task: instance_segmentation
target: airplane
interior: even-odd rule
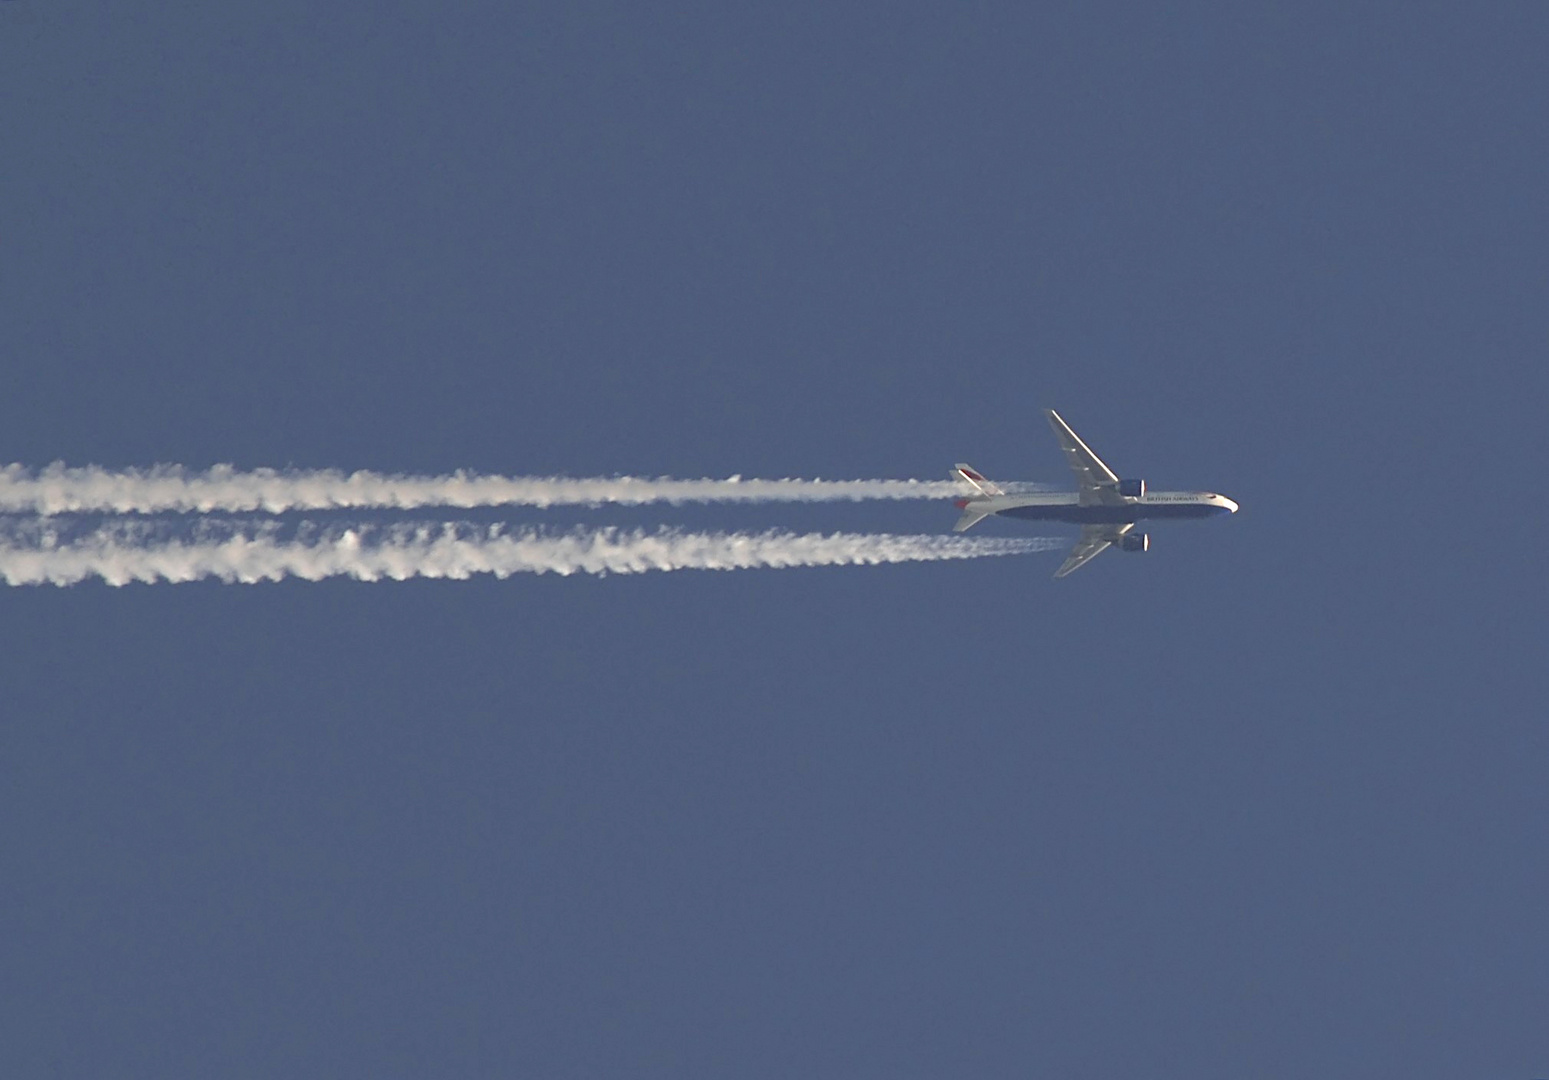
[[[1121,479],[1083,442],[1057,412],[1051,409],[1044,412],[1078,481],[1077,493],[1009,493],[963,462],[956,465],[949,475],[971,486],[975,494],[954,503],[963,512],[953,529],[961,533],[989,515],[1080,524],[1082,533],[1054,577],[1062,578],[1082,567],[1111,546],[1132,554],[1149,550],[1149,534],[1134,531],[1137,522],[1145,519],[1213,517],[1238,511],[1238,503],[1218,493],[1184,491],[1148,492],[1143,479]]]

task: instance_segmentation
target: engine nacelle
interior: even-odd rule
[[[1146,485],[1144,479],[1121,479],[1118,484],[1118,491],[1121,496],[1128,498],[1140,498],[1145,495]]]
[[[1145,533],[1131,533],[1120,538],[1120,546],[1122,551],[1129,553],[1142,553],[1148,551],[1149,545],[1149,535]]]

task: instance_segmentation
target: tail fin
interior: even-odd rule
[[[969,483],[981,496],[998,496],[1003,494],[1003,490],[986,478],[971,466],[965,463],[958,463],[950,472],[951,478]]]

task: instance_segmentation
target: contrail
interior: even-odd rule
[[[200,472],[169,464],[143,469],[110,470],[95,466],[69,467],[59,462],[37,471],[15,464],[0,468],[0,512],[48,515],[77,512],[132,513],[181,512],[270,512],[343,509],[473,508],[513,505],[535,506],[715,502],[908,500],[953,498],[965,492],[956,481],[888,480],[744,479],[737,475],[725,479],[510,477],[461,472],[437,476],[394,475],[363,471],[254,469],[246,472],[225,464]]]
[[[888,534],[707,533],[605,529],[557,534],[528,530],[508,534],[502,527],[475,527],[456,523],[332,528],[323,533],[304,524],[293,539],[280,539],[276,525],[240,526],[214,537],[205,522],[191,539],[154,539],[149,528],[107,525],[80,539],[62,541],[45,521],[0,537],[0,579],[11,585],[52,584],[65,587],[96,576],[114,587],[134,582],[188,582],[212,577],[228,583],[254,583],[295,577],[310,581],[342,576],[364,581],[405,580],[418,577],[461,579],[484,573],[504,578],[517,573],[624,574],[657,570],[835,566],[963,559],[1022,554],[1064,546],[1064,541],[1045,538],[1010,539]]]

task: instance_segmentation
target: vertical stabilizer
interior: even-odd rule
[[[1003,494],[1003,490],[985,477],[971,466],[965,463],[958,463],[950,472],[951,478],[968,483],[981,495],[989,497],[996,496]]]

